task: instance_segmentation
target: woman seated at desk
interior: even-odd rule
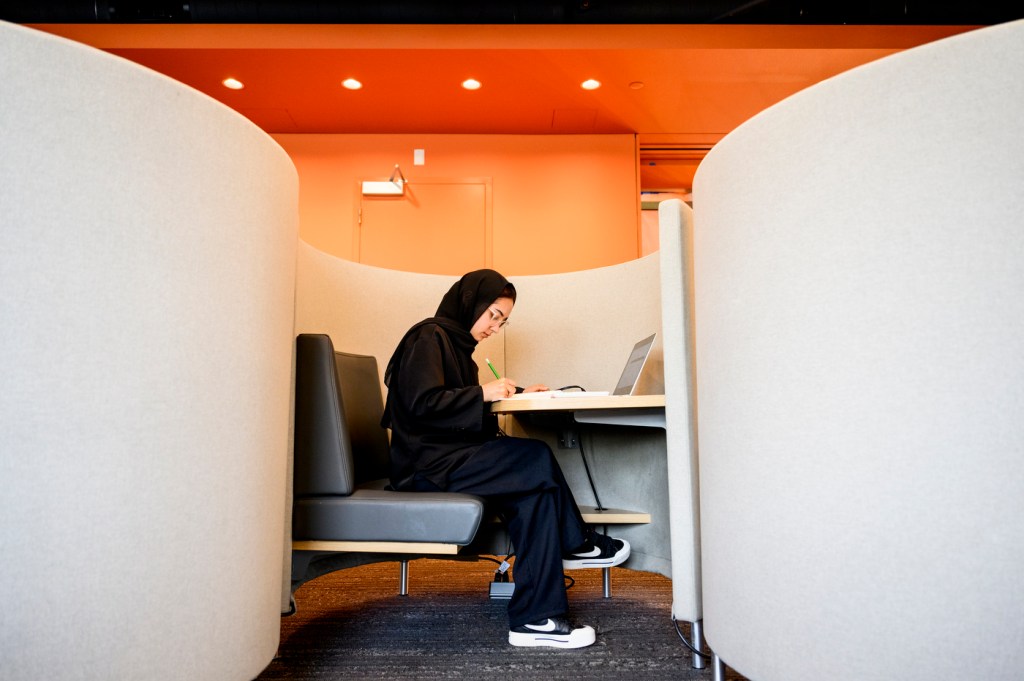
[[[631,553],[628,542],[596,533],[586,526],[562,472],[548,445],[540,440],[502,436],[488,404],[522,390],[506,377],[480,384],[477,365],[471,356],[478,342],[500,331],[508,321],[516,299],[515,287],[494,270],[480,270],[464,275],[444,296],[434,317],[419,322],[406,333],[387,365],[384,378],[389,391],[382,425],[391,428],[391,484],[398,490],[461,492],[481,496],[502,513],[516,551],[514,592],[508,606],[510,645],[580,648],[594,644],[596,634],[591,626],[573,626],[569,620],[563,569],[610,567],[623,563]],[[526,392],[546,390],[544,385],[527,387]]]

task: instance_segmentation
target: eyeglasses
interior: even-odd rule
[[[491,320],[492,324],[496,322],[498,323],[498,327],[499,329],[503,328],[508,325],[510,320],[504,317],[502,312],[493,308],[488,308],[491,313]]]

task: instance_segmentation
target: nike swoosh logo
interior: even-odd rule
[[[572,554],[574,558],[590,558],[597,557],[601,554],[601,550],[595,546],[593,549],[588,552],[584,553],[578,553]]]
[[[556,625],[554,621],[548,618],[543,625],[539,625],[527,624],[525,626],[530,629],[539,632],[550,632],[555,631]]]

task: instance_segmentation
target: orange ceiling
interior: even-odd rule
[[[687,188],[697,162],[711,145],[743,121],[789,95],[830,76],[891,53],[974,28],[959,26],[789,26],[653,25],[590,26],[570,25],[393,25],[53,24],[34,26],[111,52],[180,80],[237,110],[270,133],[431,133],[556,134],[635,133],[648,157],[641,159],[645,188]],[[220,84],[228,75],[243,81],[246,88],[233,92]],[[363,90],[344,90],[339,83],[350,76],[364,82]],[[482,82],[482,88],[470,93],[459,86],[469,76]],[[578,85],[589,77],[600,81],[603,87],[587,92]]]

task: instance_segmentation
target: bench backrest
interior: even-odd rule
[[[321,334],[302,334],[297,337],[296,353],[295,455],[294,492],[295,497],[324,496],[349,496],[360,484],[388,477],[388,440],[386,431],[379,425],[383,407],[376,360],[371,356],[335,352],[329,336]]]

